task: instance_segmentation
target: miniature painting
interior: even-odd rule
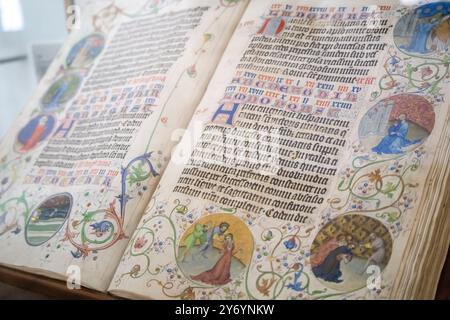
[[[35,148],[38,144],[44,140],[49,137],[55,125],[56,121],[54,117],[50,115],[43,114],[35,117],[30,120],[20,131],[18,135],[18,145],[16,146],[16,150],[21,153],[25,153]]]
[[[48,198],[38,205],[31,213],[25,228],[25,238],[27,243],[32,246],[40,246],[52,238],[62,228],[68,217],[72,208],[73,200],[72,196],[68,193],[59,193]]]
[[[74,74],[69,74],[62,77],[52,84],[44,95],[42,99],[42,107],[43,111],[48,112],[56,111],[60,109],[63,105],[75,96],[81,83],[81,78]]]
[[[401,50],[411,54],[424,55],[435,53],[443,54],[448,52],[448,44],[450,36],[450,2],[436,2],[424,5],[414,9],[411,13],[404,16],[399,20],[394,29],[394,39],[397,47]]]
[[[381,100],[375,105],[365,114],[360,123],[359,130],[359,138],[366,149],[379,155],[397,155],[406,153],[414,149],[424,142],[431,133],[434,127],[435,121],[435,114],[431,103],[425,98],[416,94],[400,94]]]
[[[101,53],[105,45],[105,41],[104,37],[100,34],[94,34],[86,37],[82,39],[73,46],[68,55],[66,59],[66,65],[71,68],[85,68],[90,66],[98,55]]]
[[[218,286],[225,285],[231,281],[245,270],[249,264],[253,249],[253,239],[250,231],[242,220],[236,217],[228,214],[216,214],[203,217],[196,221],[187,229],[182,237],[179,245],[178,262],[185,275],[193,281],[209,285]]]
[[[347,291],[359,289],[364,287],[370,274],[367,270],[369,266],[375,266],[379,268],[380,272],[384,269],[389,261],[392,251],[392,238],[387,228],[379,221],[373,218],[360,214],[350,214],[340,216],[332,220],[322,228],[316,236],[311,248],[311,258],[310,260],[312,271],[316,278],[327,287],[341,291]]]

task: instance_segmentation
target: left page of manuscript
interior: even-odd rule
[[[201,0],[143,1],[93,1],[81,10],[81,18],[21,114],[1,143],[0,160],[0,264],[61,279],[71,276],[71,281],[99,290],[106,290],[125,246],[153,192],[166,165],[175,141],[171,137],[178,129],[186,126],[202,96],[229,39],[246,6],[246,1]]]

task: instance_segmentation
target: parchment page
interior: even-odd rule
[[[227,49],[214,77],[149,206],[130,242],[109,290],[118,295],[170,299],[382,299],[391,295],[416,217],[436,216],[437,212],[421,212],[417,209],[427,196],[422,190],[433,182],[427,176],[439,145],[446,150],[446,140],[440,136],[446,122],[448,95],[448,73],[449,3],[431,3],[408,7],[393,1],[323,2],[313,1],[253,1],[247,9]],[[433,166],[446,167],[447,163],[439,162]],[[437,279],[438,274],[429,274],[429,279]],[[418,260],[425,258],[412,250]]]
[[[83,20],[65,45],[27,106],[1,145],[0,182],[0,263],[63,279],[75,284],[80,281],[83,285],[100,290],[106,289],[128,240],[135,228],[162,174],[176,140],[171,137],[178,129],[186,127],[201,98],[228,41],[247,3],[243,1],[202,0],[182,1],[94,1],[82,11]]]

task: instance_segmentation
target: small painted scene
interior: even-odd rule
[[[450,35],[450,2],[436,2],[423,5],[417,8],[404,16],[399,20],[394,28],[394,39],[395,43],[400,50],[415,55],[423,55],[435,53],[444,54],[448,52],[448,48]]]
[[[68,217],[72,208],[73,200],[72,196],[68,193],[59,193],[48,198],[38,205],[31,213],[25,228],[25,238],[27,243],[32,246],[40,246],[49,240],[62,228]]]
[[[88,67],[93,63],[95,59],[102,51],[104,47],[105,43],[104,35],[98,34],[94,34],[86,37],[77,42],[72,48],[68,54],[66,59],[66,63],[67,67],[74,68],[84,68]]]
[[[35,117],[30,120],[20,131],[17,138],[16,151],[20,153],[25,153],[35,148],[38,144],[44,140],[49,137],[55,125],[56,121],[54,117],[50,115],[43,114]]]
[[[228,214],[213,214],[201,218],[194,222],[185,232],[180,240],[177,261],[185,276],[198,283],[216,286],[225,285],[241,274],[249,264],[253,250],[253,239],[250,231],[242,220],[235,216]]]
[[[67,102],[75,96],[81,83],[81,78],[74,74],[70,74],[62,77],[52,84],[46,92],[43,97],[41,101],[42,105],[42,110],[45,112],[51,112],[56,111],[59,109]]]
[[[435,114],[431,103],[425,98],[416,94],[398,94],[382,100],[377,103],[365,114],[360,123],[358,132],[360,140],[366,150],[370,151],[379,155],[400,155],[412,151],[423,143],[431,133],[435,124]]]
[[[337,217],[324,226],[316,236],[311,247],[311,257],[310,261],[313,274],[323,285],[329,288],[340,291],[350,291],[366,287],[367,279],[372,273],[368,271],[369,266],[374,266],[379,268],[380,273],[385,268],[389,261],[392,251],[392,238],[387,228],[379,221],[373,218],[360,214],[350,214]]]

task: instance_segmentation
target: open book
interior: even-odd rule
[[[449,193],[450,128],[448,107],[450,96],[450,2],[430,2],[407,6],[397,1],[295,1],[184,0],[174,1],[93,2],[84,14],[81,30],[73,32],[13,128],[2,142],[0,152],[0,264],[61,279],[78,275],[84,286],[129,298],[180,299],[340,299],[433,298],[450,240],[450,221],[445,207]]]

